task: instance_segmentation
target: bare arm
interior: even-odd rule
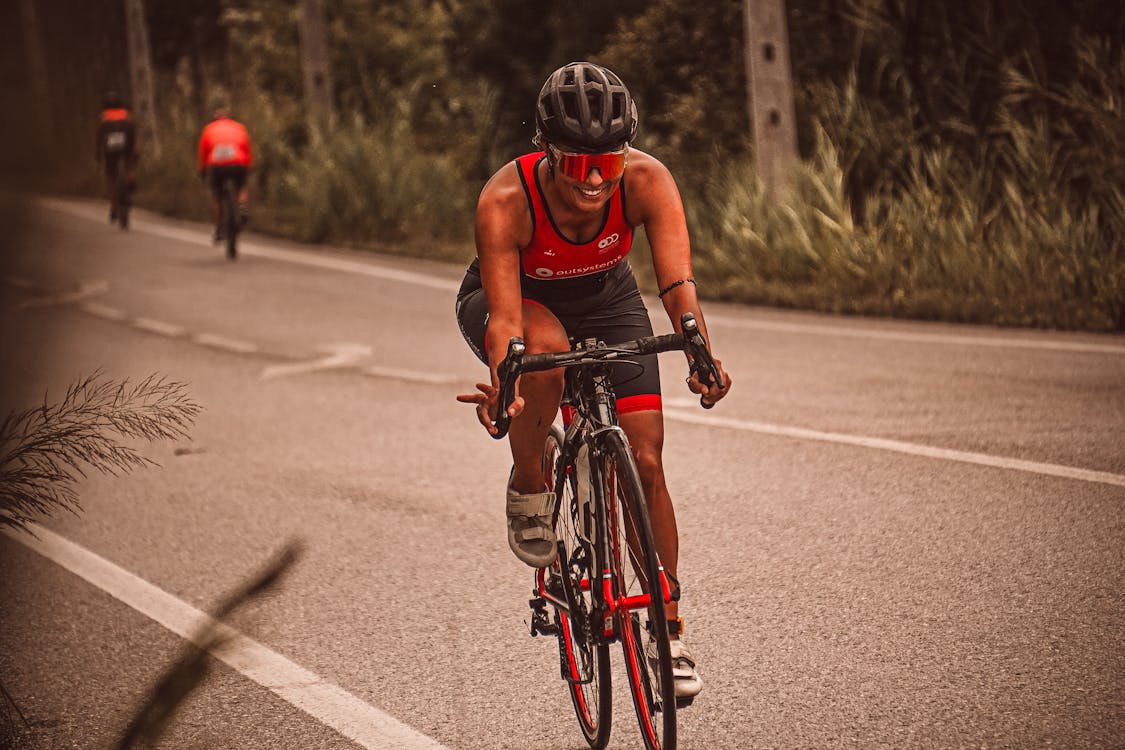
[[[478,393],[457,396],[459,401],[478,404],[478,418],[490,432],[495,432],[493,421],[499,407],[496,403],[498,382],[497,367],[506,354],[509,340],[513,337],[523,336],[522,299],[520,280],[520,248],[529,241],[532,229],[530,214],[515,167],[509,164],[494,175],[485,186],[478,201],[475,225],[476,244],[482,282],[489,313],[485,342],[490,370],[490,383],[477,383]],[[522,412],[524,403],[518,393],[511,405],[504,404],[512,417]]]
[[[661,298],[665,310],[675,329],[679,331],[681,315],[688,311],[694,315],[709,349],[711,341],[699,302],[692,267],[690,241],[681,197],[671,173],[660,161],[643,152],[632,150],[626,174],[628,220],[634,224],[643,224],[651,247],[654,271],[659,290],[666,290]],[[688,384],[692,391],[703,394],[708,402],[713,403],[727,394],[731,377],[723,370],[720,360],[715,360],[725,381],[724,387],[704,385],[693,375]]]

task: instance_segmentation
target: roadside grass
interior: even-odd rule
[[[77,514],[82,509],[76,483],[90,470],[116,475],[154,464],[132,444],[136,441],[153,441],[185,438],[201,407],[187,396],[185,385],[153,374],[135,383],[110,379],[97,372],[73,384],[56,404],[45,400],[41,405],[7,414],[0,424],[0,527],[33,534],[29,524],[61,511]],[[0,682],[0,748],[36,748],[36,730],[20,708],[16,699]]]
[[[839,313],[1093,331],[1125,331],[1125,130],[1125,63],[1106,40],[1075,38],[1078,70],[1066,88],[1047,88],[1013,67],[1006,69],[995,124],[980,134],[967,122],[946,122],[948,136],[914,133],[908,117],[862,101],[854,77],[839,84],[820,83],[804,97],[817,103],[813,149],[794,168],[786,198],[775,204],[765,198],[750,157],[717,156],[680,162],[676,153],[659,153],[679,180],[693,241],[695,270],[702,298]],[[415,133],[404,104],[374,124],[345,114],[330,132],[309,131],[295,102],[258,92],[240,105],[239,117],[250,125],[258,150],[251,185],[251,230],[310,242],[335,244],[389,254],[465,263],[472,259],[473,204],[481,186],[452,154]],[[209,221],[207,190],[196,177],[194,148],[200,127],[185,102],[170,96],[162,116],[162,153],[141,160],[138,204],[166,214]],[[654,290],[643,233],[639,233],[634,265],[644,289]]]
[[[188,397],[185,385],[153,374],[134,384],[109,378],[97,372],[71,385],[59,401],[9,413],[0,424],[0,527],[34,535],[32,524],[61,511],[78,514],[81,509],[77,481],[90,470],[117,475],[155,464],[133,444],[139,441],[185,439],[202,407]],[[245,604],[274,588],[298,560],[303,545],[291,540],[256,574],[248,578],[220,603],[138,706],[114,747],[119,750],[156,745],[188,695],[200,686],[214,664],[208,653],[221,646],[229,635],[219,625]],[[40,722],[30,720],[0,680],[0,748],[40,748]]]

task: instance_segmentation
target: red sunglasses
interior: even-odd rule
[[[623,173],[628,160],[628,145],[617,151],[593,154],[565,152],[548,143],[548,148],[551,152],[560,171],[569,178],[580,181],[585,181],[593,169],[598,169],[603,180],[611,180],[619,178]]]

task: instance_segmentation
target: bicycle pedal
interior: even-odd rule
[[[680,697],[676,698],[676,704],[677,710],[684,709],[689,707],[694,703],[695,696],[691,696],[689,697]]]
[[[533,638],[538,635],[555,635],[559,632],[556,625],[550,621],[546,607],[546,601],[541,597],[536,597],[529,600],[529,606],[532,610],[532,619],[530,625],[530,634]]]

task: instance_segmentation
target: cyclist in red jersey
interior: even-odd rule
[[[494,174],[482,189],[476,212],[476,258],[467,271],[457,298],[457,319],[462,332],[473,351],[491,370],[491,382],[477,384],[478,393],[459,395],[458,401],[475,404],[479,421],[492,434],[498,408],[513,416],[508,438],[514,464],[507,489],[509,544],[519,559],[537,568],[551,563],[556,553],[551,517],[556,499],[543,480],[541,459],[547,433],[559,409],[563,385],[563,370],[523,374],[512,404],[497,404],[497,365],[505,357],[510,337],[523,337],[528,354],[568,350],[569,338],[595,336],[610,344],[653,333],[651,323],[627,259],[635,227],[644,225],[664,308],[677,331],[682,313],[693,312],[705,339],[709,339],[693,280],[689,236],[680,194],[670,171],[657,159],[630,146],[637,129],[636,106],[618,75],[592,62],[575,62],[558,69],[547,79],[537,99],[535,144],[542,150],[517,159]],[[665,569],[678,578],[678,531],[662,463],[664,429],[656,354],[640,358],[645,368],[641,377],[625,367],[614,385],[620,421],[632,447],[647,498],[656,542]],[[692,657],[684,645],[677,601],[668,605],[677,696],[697,695],[703,687]],[[693,373],[686,386],[711,404],[727,395],[731,380],[717,359],[723,384],[703,384]]]
[[[97,130],[95,147],[97,161],[102,166],[105,176],[110,205],[109,221],[113,222],[117,220],[119,209],[119,198],[116,186],[117,177],[120,170],[125,169],[130,190],[135,187],[136,145],[136,132],[131,113],[120,96],[116,92],[110,91],[104,97]]]
[[[198,146],[198,169],[200,177],[209,180],[212,196],[212,211],[216,227],[213,240],[217,243],[223,239],[223,229],[220,225],[220,202],[222,181],[228,177],[233,179],[239,191],[240,222],[245,225],[248,219],[248,193],[247,178],[253,164],[251,140],[245,126],[233,119],[227,110],[221,108],[216,110],[211,121],[202,131]]]

